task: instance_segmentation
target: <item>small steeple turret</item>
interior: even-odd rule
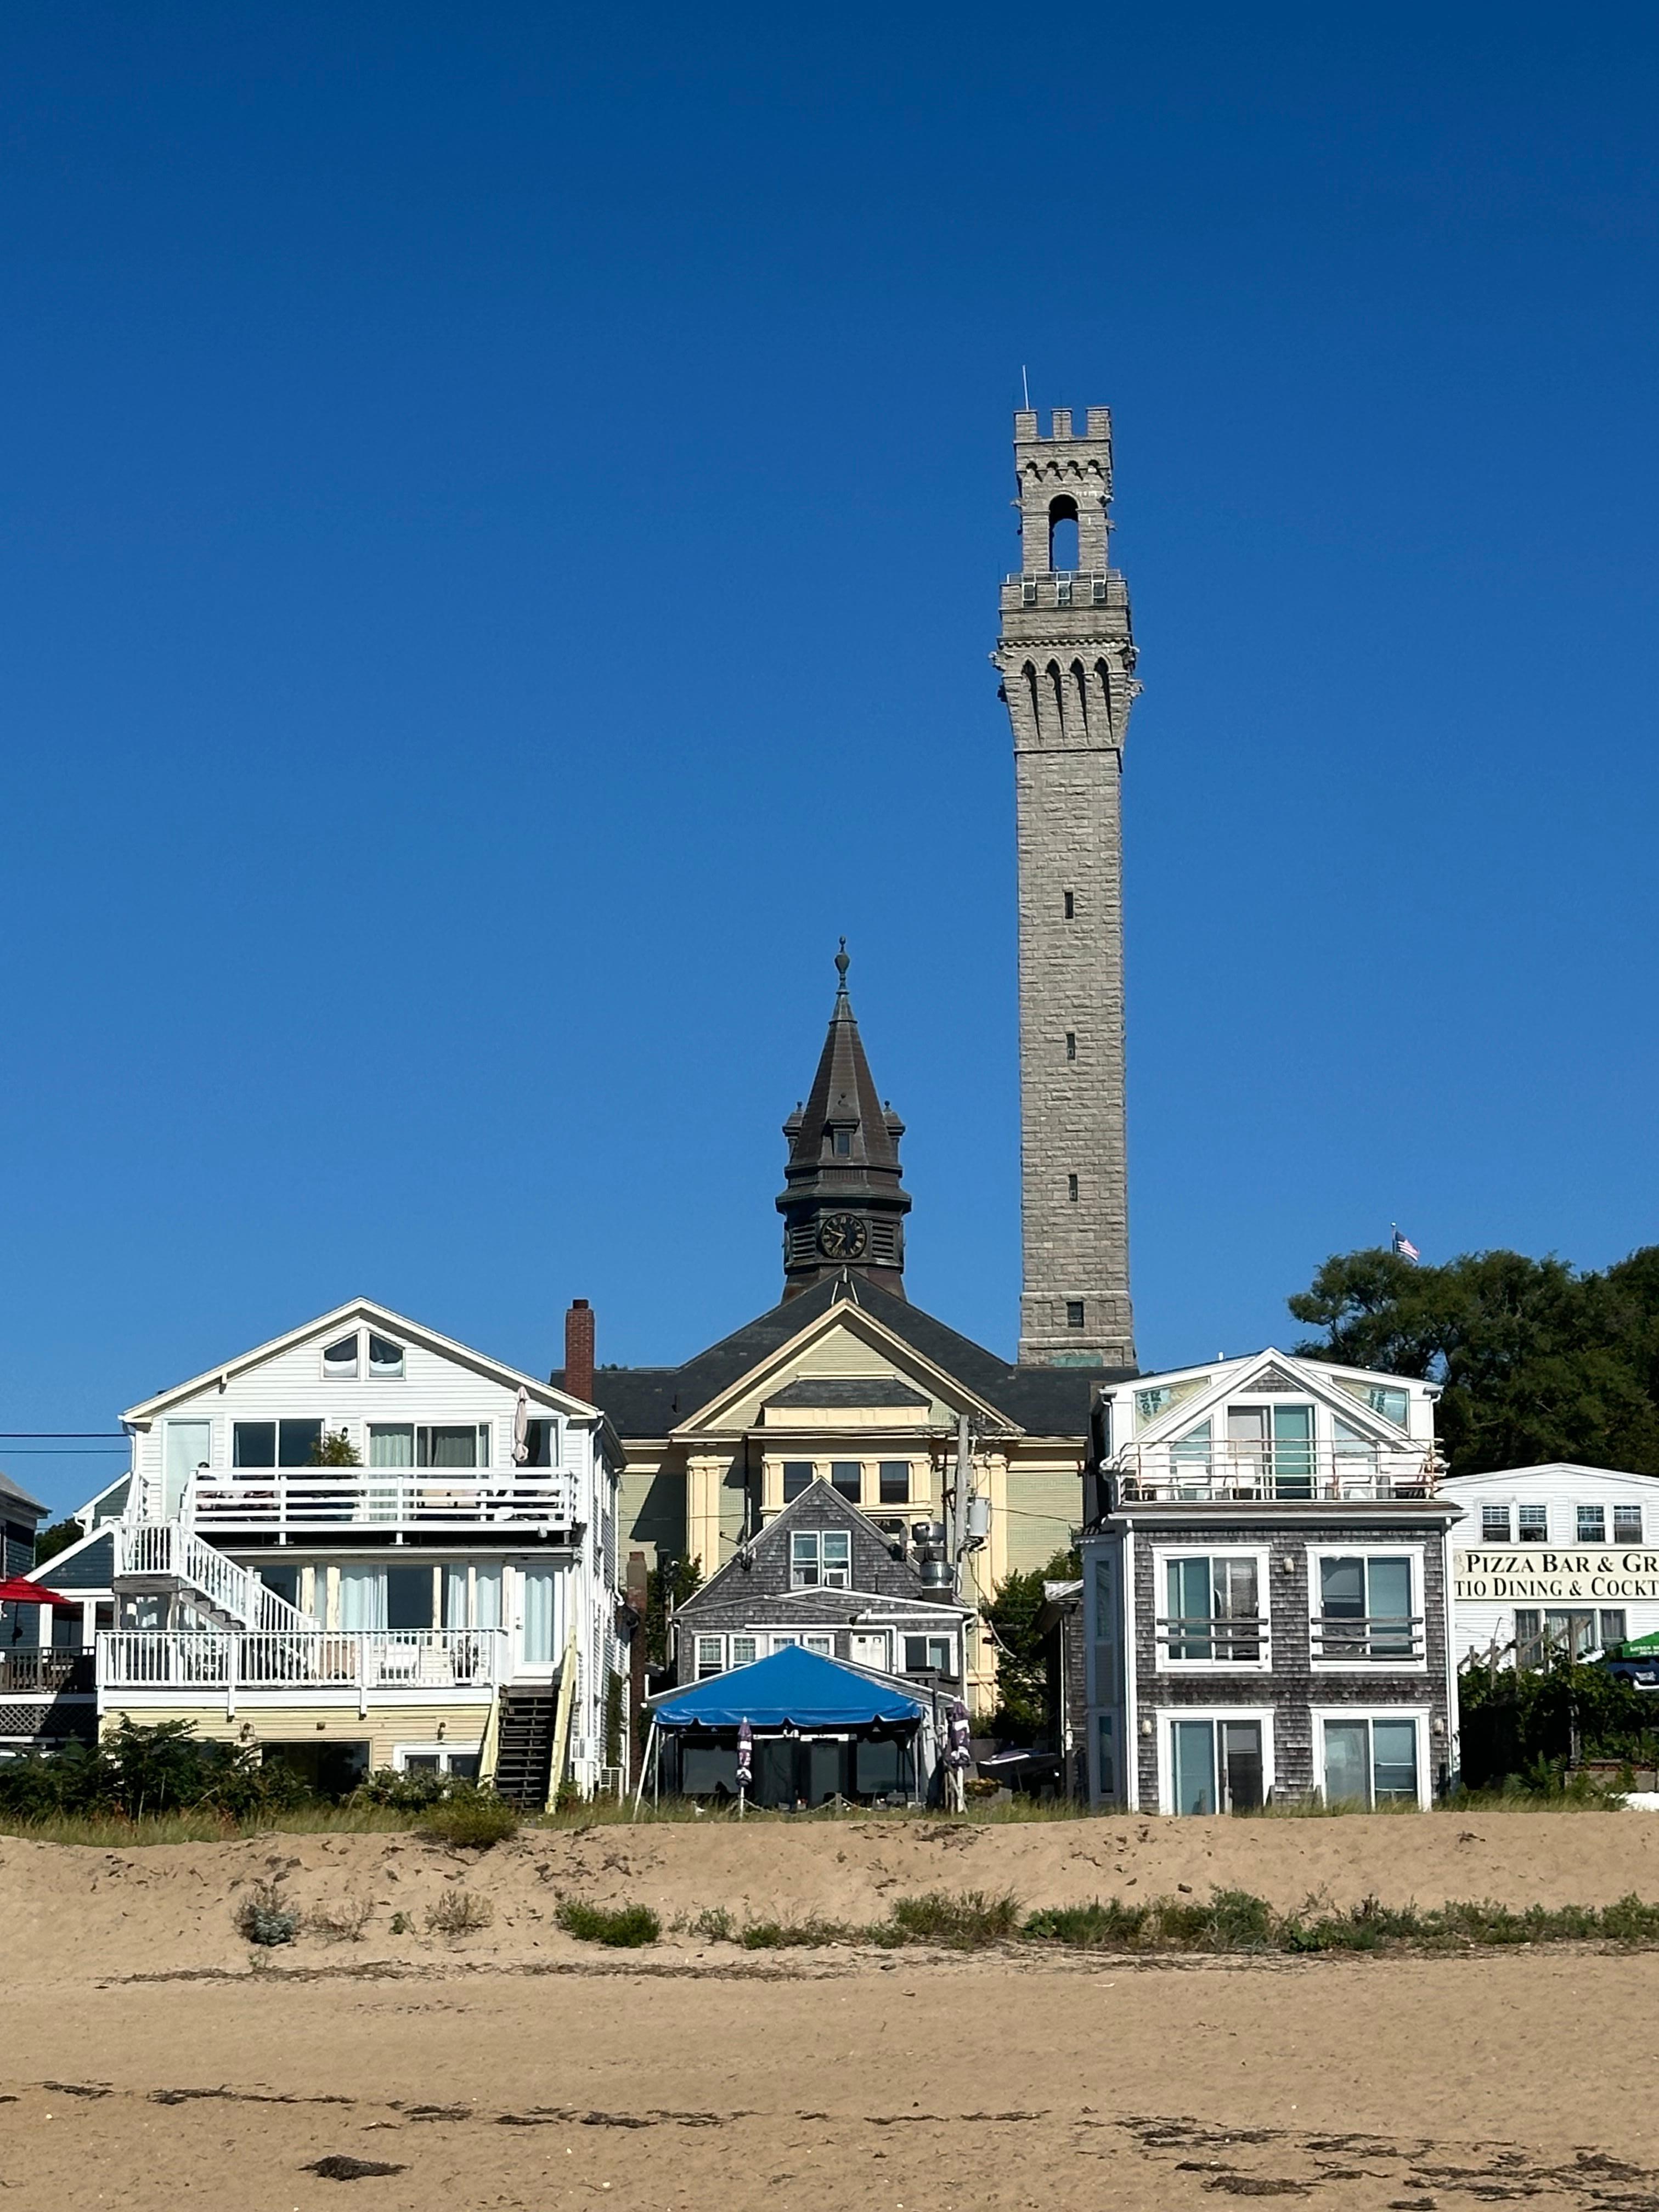
[[[775,1202],[784,1218],[785,1298],[798,1293],[826,1276],[848,1271],[902,1297],[903,1219],[912,1202],[901,1186],[898,1148],[904,1125],[876,1090],[851,1006],[846,980],[850,963],[843,937],[835,961],[839,981],[826,1038],[810,1094],[782,1126],[790,1147],[784,1189]]]

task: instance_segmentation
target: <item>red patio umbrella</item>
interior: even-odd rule
[[[43,1604],[64,1609],[79,1610],[82,1601],[64,1595],[23,1577],[13,1576],[0,1581],[0,1603]]]

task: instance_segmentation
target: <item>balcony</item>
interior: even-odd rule
[[[1198,1662],[1260,1668],[1267,1658],[1268,1623],[1259,1616],[1186,1615],[1157,1617],[1155,1623],[1155,1638],[1166,1659],[1178,1662]]]
[[[231,1476],[198,1476],[188,1487],[184,1517],[204,1537],[274,1537],[278,1542],[361,1532],[397,1540],[408,1532],[484,1535],[520,1529],[538,1534],[574,1529],[578,1486],[568,1470],[510,1468],[475,1474],[441,1469],[260,1469]]]
[[[1316,1663],[1408,1667],[1419,1666],[1425,1658],[1425,1623],[1422,1616],[1316,1616],[1311,1622],[1311,1654]]]
[[[1060,610],[1108,606],[1127,610],[1128,602],[1125,577],[1115,570],[1046,570],[1009,574],[1004,578],[1001,602],[1004,611],[1036,607]]]
[[[231,1713],[240,1695],[254,1692],[284,1703],[324,1694],[356,1702],[363,1711],[372,1694],[409,1690],[428,1698],[457,1692],[489,1693],[502,1678],[505,1632],[485,1629],[244,1632],[151,1630],[103,1632],[97,1639],[97,1684],[101,1705],[125,1690],[159,1692],[183,1702],[222,1700]]]
[[[94,1654],[90,1651],[49,1647],[18,1645],[0,1651],[0,1695],[55,1695],[60,1693],[90,1693],[94,1687]]]
[[[1303,1441],[1259,1443],[1222,1440],[1201,1444],[1165,1443],[1126,1446],[1111,1463],[1118,1497],[1125,1506],[1139,1503],[1366,1503],[1390,1500],[1425,1500],[1433,1495],[1437,1469],[1432,1449],[1418,1446],[1334,1449]]]

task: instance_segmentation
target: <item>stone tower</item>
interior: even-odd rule
[[[843,938],[836,959],[839,985],[823,1051],[808,1097],[783,1126],[790,1147],[784,1190],[775,1202],[784,1218],[784,1298],[788,1299],[824,1277],[848,1271],[903,1297],[903,1222],[912,1200],[901,1186],[898,1147],[904,1125],[877,1092],[850,1004],[847,984],[849,961]]]
[[[1018,1360],[1024,1364],[1133,1366],[1133,1332],[1128,1279],[1120,785],[1131,702],[1138,691],[1127,584],[1108,564],[1112,456],[1109,410],[1090,407],[1080,434],[1068,410],[1054,410],[1051,436],[1042,435],[1035,410],[1015,414],[1015,453],[1022,536],[1022,571],[1003,583],[997,664],[1014,738],[1017,797],[1024,1277]]]

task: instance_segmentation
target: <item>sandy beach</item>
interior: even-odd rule
[[[635,2200],[657,2207],[757,2206],[784,2189],[827,2207],[1196,2205],[1232,2195],[1306,2196],[1343,2208],[1459,2206],[1514,2199],[1624,2208],[1659,2207],[1659,2142],[1644,2081],[1659,1994],[1654,1956],[1583,1946],[1431,1958],[1131,1960],[1018,1949],[971,1955],[836,1948],[760,1954],[676,1933],[639,1954],[578,1945],[553,1924],[560,1895],[654,1905],[666,1924],[717,1905],[745,1914],[878,1917],[893,1897],[927,1888],[1014,1889],[1029,1905],[1239,1884],[1283,1903],[1484,1896],[1514,1905],[1659,1895],[1659,1823],[1636,1816],[1484,1815],[1182,1824],[1106,1820],[1010,1828],[930,1823],[530,1832],[483,1856],[409,1837],[301,1837],[104,1852],[0,1839],[8,1955],[3,2092],[10,2098],[8,2202],[155,2209],[219,2198],[254,2212],[347,2203],[402,2212]],[[234,1907],[250,1881],[276,1878],[296,1910],[365,1917],[361,1934],[254,1952],[234,1932]],[[491,1926],[455,1940],[424,1933],[426,1910],[455,1888],[489,1902]]]

